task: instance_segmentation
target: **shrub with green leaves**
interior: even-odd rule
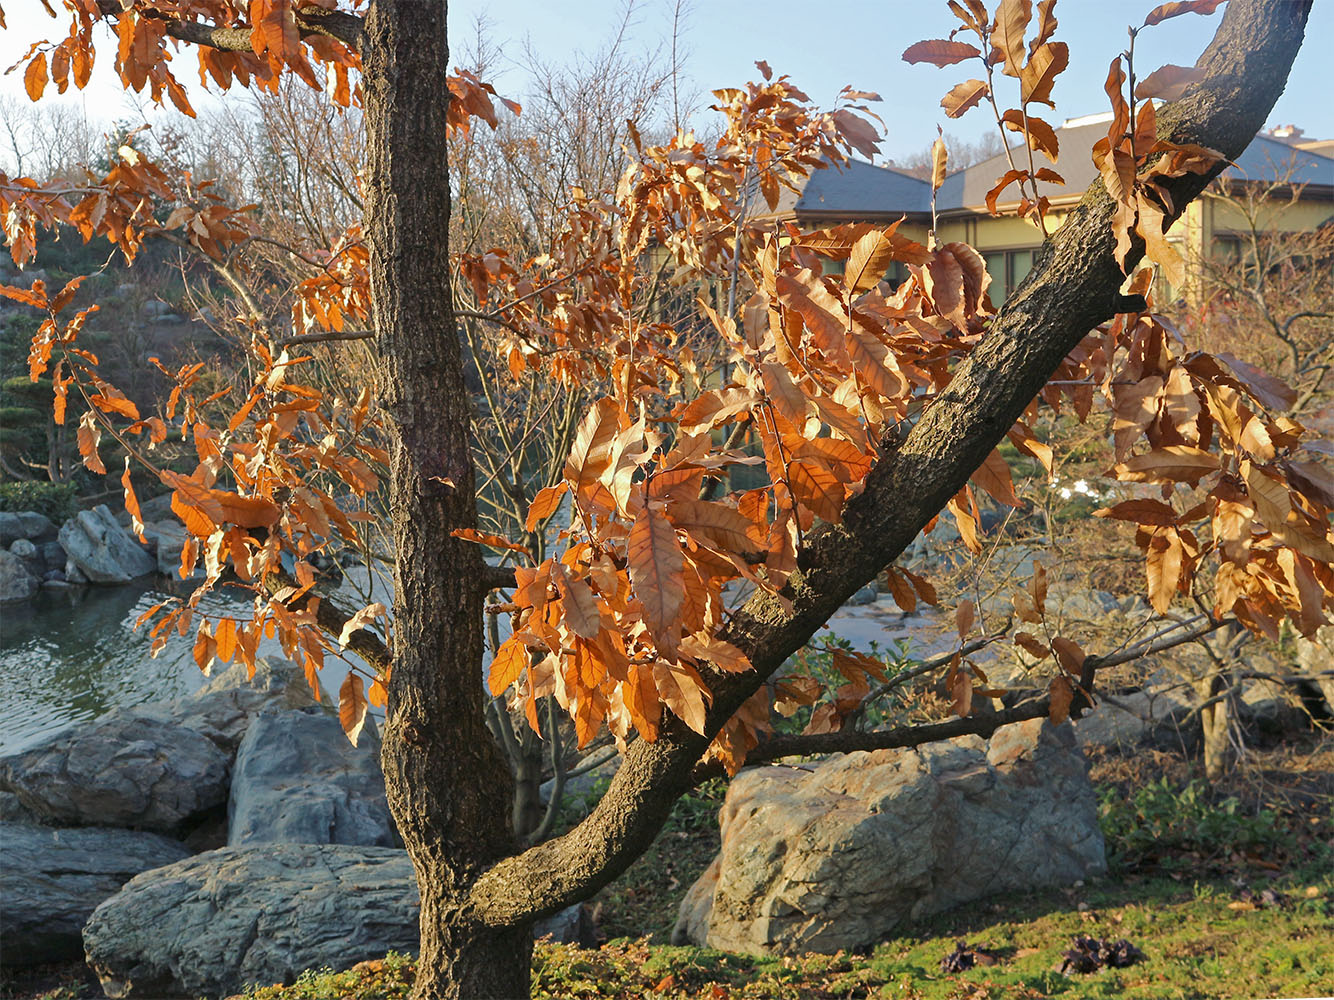
[[[1155,860],[1165,860],[1170,867],[1173,852],[1189,852],[1209,858],[1222,858],[1234,852],[1281,847],[1291,838],[1275,812],[1264,808],[1250,813],[1235,796],[1215,800],[1207,783],[1195,779],[1178,788],[1164,777],[1143,787],[1127,798],[1117,787],[1101,788],[1099,813],[1109,861],[1113,868],[1127,868]]]
[[[76,512],[76,489],[73,483],[54,483],[42,481],[17,481],[0,484],[0,511],[11,512],[35,511],[44,515],[56,524],[60,524]]]

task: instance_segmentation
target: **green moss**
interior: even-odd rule
[[[1327,946],[1334,933],[1334,872],[1327,871],[1314,886],[1283,879],[1272,884],[1290,894],[1288,907],[1255,909],[1238,903],[1227,880],[1190,886],[1170,878],[1094,884],[1080,891],[1041,893],[1000,902],[986,902],[933,919],[861,956],[845,954],[756,958],[697,948],[652,945],[645,939],[619,938],[596,950],[539,944],[534,952],[534,998],[660,999],[916,998],[920,1000],[1027,1000],[1040,997],[1067,1000],[1225,1000],[1229,998],[1319,995],[1334,981],[1334,951]],[[293,986],[250,991],[250,1000],[398,1000],[406,996],[412,973],[411,961],[395,955],[343,973],[304,976]],[[1146,962],[1070,978],[1053,971],[1074,935],[1129,939],[1147,954]],[[999,964],[950,975],[940,972],[940,960],[960,939],[984,945],[1000,954]]]

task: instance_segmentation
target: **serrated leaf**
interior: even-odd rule
[[[645,623],[659,650],[665,658],[674,659],[677,651],[680,622],[677,617],[684,599],[684,559],[673,524],[657,508],[647,505],[640,510],[630,530],[627,545],[628,566],[634,594],[644,607]]]
[[[1048,718],[1053,725],[1059,725],[1068,720],[1074,694],[1074,686],[1065,675],[1057,675],[1051,682],[1049,686],[1050,706]]]
[[[1080,675],[1086,656],[1076,641],[1057,635],[1052,641],[1052,650],[1063,669],[1074,676]]]
[[[998,449],[993,449],[981,465],[970,477],[972,482],[984,490],[1000,503],[1013,507],[1020,507],[1020,502],[1014,491],[1010,468]]]
[[[529,661],[528,647],[516,636],[511,635],[497,651],[491,663],[488,678],[488,687],[492,695],[499,696],[517,680]]]
[[[1205,476],[1219,469],[1218,457],[1197,447],[1186,445],[1168,445],[1134,457],[1114,467],[1113,471],[1120,480],[1130,482],[1168,483],[1185,482],[1193,485]]]
[[[1111,507],[1094,511],[1094,516],[1132,522],[1144,525],[1164,526],[1176,524],[1178,515],[1171,506],[1161,501],[1152,499],[1138,499],[1121,502]]]
[[[673,713],[691,729],[702,736],[705,732],[707,711],[705,704],[706,687],[697,671],[688,666],[657,662],[653,668],[653,678],[662,700]]]
[[[364,728],[368,706],[368,702],[361,677],[354,671],[349,671],[340,688],[339,697],[339,717],[340,723],[351,744],[355,747]]]
[[[991,92],[985,81],[972,79],[958,84],[947,93],[940,103],[948,118],[957,118],[978,105]]]
[[[563,481],[554,485],[541,489],[531,504],[525,523],[525,530],[531,532],[535,531],[541,522],[553,515],[559,507],[561,501],[568,489],[568,483]]]
[[[1056,77],[1067,68],[1069,61],[1069,47],[1063,42],[1047,42],[1035,51],[1020,75],[1021,89],[1021,100],[1025,103],[1033,102],[1046,104],[1050,107],[1056,108],[1051,93]]]
[[[902,55],[903,60],[910,63],[928,62],[938,67],[943,67],[957,63],[969,58],[981,56],[980,50],[968,43],[937,39],[920,41],[906,49]]]
[[[960,638],[966,637],[972,629],[976,619],[976,608],[974,602],[970,599],[965,599],[959,603],[956,609],[956,628]]]
[[[1205,15],[1211,14],[1227,0],[1178,0],[1178,2],[1171,2],[1163,4],[1153,9],[1145,19],[1144,25],[1149,26],[1157,24],[1167,19],[1190,13]]]
[[[1007,76],[1019,78],[1025,62],[1025,33],[1031,17],[1031,0],[1001,0],[995,11],[990,41],[993,48],[1000,51],[1004,60],[1003,73]]]
[[[1135,99],[1142,100],[1156,98],[1166,101],[1176,101],[1204,76],[1204,70],[1198,67],[1186,67],[1167,64],[1151,73],[1137,84],[1134,93]]]

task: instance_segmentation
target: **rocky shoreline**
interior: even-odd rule
[[[180,580],[181,553],[187,536],[184,527],[170,514],[169,497],[161,497],[144,503],[144,541],[140,541],[105,504],[79,512],[58,527],[41,512],[0,512],[0,605],[28,601],[42,590],[62,590],[81,585],[118,585],[159,573]]]
[[[87,958],[109,997],[223,996],[250,985],[289,981],[309,967],[344,968],[365,959],[417,948],[417,893],[412,871],[385,799],[378,735],[370,725],[353,748],[324,697],[316,698],[298,664],[261,659],[252,679],[238,663],[188,698],[118,709],[0,761],[0,962],[12,969]],[[578,940],[588,921],[575,906],[537,930],[563,941]]]

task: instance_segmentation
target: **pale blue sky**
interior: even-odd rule
[[[916,40],[944,37],[959,23],[942,0],[881,0],[877,2],[771,0],[765,4],[751,0],[691,0],[680,45],[687,53],[683,68],[699,92],[757,79],[754,61],[765,59],[776,73],[786,73],[816,101],[828,105],[844,85],[879,93],[885,101],[876,110],[890,125],[882,148],[889,157],[906,156],[931,144],[937,123],[971,141],[996,124],[982,107],[953,122],[945,117],[937,102],[956,83],[976,75],[968,62],[941,69],[925,64],[907,65],[900,53]],[[503,5],[481,0],[452,0],[450,7],[452,47],[461,56],[479,15],[489,21],[489,34],[514,62],[521,62],[524,40],[548,58],[613,37],[625,6],[621,0],[507,0]],[[1070,67],[1057,81],[1052,123],[1108,109],[1103,85],[1111,58],[1126,47],[1128,24],[1141,24],[1155,0],[1063,0],[1056,7],[1059,25],[1055,38],[1070,45]],[[1334,138],[1334,72],[1329,55],[1334,39],[1334,0],[1315,0],[1306,39],[1286,89],[1267,124],[1296,124],[1314,137]],[[1145,30],[1136,42],[1136,64],[1141,76],[1165,63],[1191,65],[1210,41],[1223,14],[1185,15]],[[639,0],[632,15],[629,45],[640,50],[659,48],[669,55],[674,5],[670,0]],[[497,75],[497,84],[522,94],[524,74],[514,70]]]
[[[901,157],[923,148],[934,138],[937,122],[964,139],[975,139],[992,126],[981,108],[952,123],[942,115],[938,100],[955,83],[974,74],[963,64],[943,69],[902,63],[902,50],[919,39],[945,36],[957,22],[942,0],[882,0],[875,2],[769,0],[693,0],[687,9],[680,44],[687,87],[702,92],[755,79],[754,60],[765,58],[777,73],[787,73],[818,102],[828,105],[845,84],[880,93],[886,100],[876,109],[890,124],[883,150],[888,157]],[[492,76],[502,93],[522,100],[528,83],[521,69],[525,39],[544,60],[559,62],[575,51],[595,48],[613,38],[625,8],[622,0],[452,0],[450,11],[453,52],[462,59],[478,15],[489,20],[489,35],[502,51],[502,64]],[[1126,25],[1142,21],[1153,0],[1064,0],[1056,6],[1060,24],[1055,37],[1070,44],[1072,66],[1058,81],[1055,93],[1059,108],[1047,116],[1054,122],[1106,109],[1102,85],[1110,59],[1126,44]],[[1306,39],[1286,90],[1267,124],[1297,124],[1311,137],[1334,138],[1334,74],[1329,55],[1334,38],[1334,0],[1315,0]],[[1190,65],[1204,48],[1223,14],[1186,15],[1144,31],[1137,44],[1137,64],[1145,73],[1166,62]],[[0,33],[0,69],[14,63],[34,38],[61,33],[35,0],[4,0],[10,29]],[[670,50],[673,0],[638,0],[624,44],[632,51]],[[64,99],[83,104],[93,116],[110,120],[124,108],[123,97],[106,75],[113,54],[104,46],[92,89],[84,95],[67,94]],[[22,95],[21,72],[0,78],[0,94]],[[183,53],[183,77],[196,80],[192,57]]]

